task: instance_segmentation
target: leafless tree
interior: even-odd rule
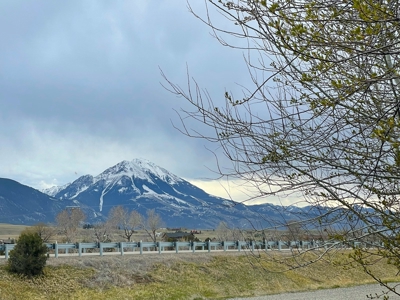
[[[295,220],[290,220],[289,222],[288,220],[286,227],[287,227],[288,235],[289,240],[295,241],[299,241],[301,238],[302,230],[301,226],[301,222],[299,222]]]
[[[252,185],[257,191],[252,198],[296,194],[315,209],[302,219],[307,223],[307,228],[330,230],[332,239],[353,242],[372,235],[386,245],[379,248],[378,255],[389,258],[394,265],[400,266],[400,217],[400,94],[400,2],[393,0],[372,1],[324,0],[272,0],[268,1],[248,0],[207,0],[205,15],[192,11],[193,15],[209,26],[216,39],[224,46],[242,49],[253,86],[243,87],[240,97],[224,90],[218,101],[188,76],[187,87],[183,88],[165,78],[167,89],[187,100],[194,108],[181,111],[181,131],[191,137],[203,138],[217,144],[232,164],[232,169],[219,168],[220,175],[240,179]],[[214,9],[226,17],[227,27],[215,27],[212,17]],[[353,259],[368,270],[361,251]],[[198,121],[197,126],[186,126],[191,121]],[[379,282],[383,283],[376,275],[369,274]],[[354,231],[362,234],[340,234]],[[335,233],[336,226],[343,226]]]
[[[109,222],[101,222],[93,225],[93,232],[96,242],[110,242],[112,239],[112,235],[113,227],[111,223]]]
[[[128,209],[121,206],[116,207],[112,208],[109,214],[108,222],[115,228],[120,228],[123,232],[122,237],[126,238],[128,242],[130,242],[133,234],[135,233],[135,231],[142,227],[143,221],[143,217],[136,211],[131,211],[130,213]]]
[[[216,238],[220,241],[234,241],[241,240],[243,239],[243,235],[241,231],[235,228],[233,228],[229,227],[227,223],[223,221],[221,221],[217,227],[215,231],[217,236]]]
[[[221,241],[227,241],[229,240],[229,236],[230,230],[226,222],[222,221],[221,221],[215,230],[216,231],[217,239]]]
[[[81,224],[85,219],[86,217],[83,211],[79,208],[71,207],[73,208],[67,208],[60,212],[56,217],[56,221],[59,232],[65,236],[67,242],[73,242],[76,238],[77,233],[79,228]]]
[[[29,228],[28,231],[37,233],[41,238],[44,243],[48,243],[51,239],[56,233],[56,228],[50,225],[40,222]]]
[[[157,236],[156,231],[164,225],[164,223],[159,214],[156,213],[154,209],[151,209],[146,212],[147,217],[144,221],[143,223],[143,227],[146,232],[154,243],[157,241]]]

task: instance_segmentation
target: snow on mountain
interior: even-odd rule
[[[229,200],[213,196],[163,168],[147,160],[135,159],[131,161],[123,161],[107,169],[98,176],[86,175],[65,186],[45,191],[60,200],[71,200],[84,209],[89,218],[88,222],[95,222],[105,219],[113,206],[121,205],[133,209],[144,215],[148,209],[155,209],[161,216],[167,225],[173,227],[214,228],[222,221],[237,227],[251,227],[253,221],[257,220],[259,226],[263,222],[257,211],[248,206]],[[273,212],[277,207],[269,205],[268,211],[262,208],[264,216],[271,216],[276,219],[282,219],[282,213]]]
[[[131,161],[123,161],[114,166],[109,168],[99,175],[95,177],[95,181],[102,180],[106,180],[105,184],[107,185],[111,183],[122,176],[127,176],[131,178],[146,180],[152,183],[154,183],[151,175],[155,176],[168,183],[172,185],[183,180],[164,169],[147,160],[139,159],[135,159]]]
[[[62,190],[69,186],[71,184],[69,183],[66,184],[62,186],[52,186],[52,187],[40,190],[40,192],[41,192],[48,195],[53,197]]]
[[[319,223],[321,219],[316,217],[327,214],[327,209],[322,207],[314,207],[278,206],[268,203],[248,206],[234,201],[213,196],[164,169],[146,160],[135,159],[131,161],[123,161],[107,169],[97,176],[87,175],[80,177],[73,182],[65,185],[44,190],[46,194],[9,179],[0,179],[0,222],[32,225],[39,222],[54,222],[56,215],[66,207],[73,205],[80,206],[87,216],[87,222],[95,223],[105,221],[111,208],[121,205],[131,210],[135,210],[145,216],[148,209],[155,209],[168,227],[181,227],[205,229],[210,228],[216,228],[222,220],[229,225],[238,228],[282,228],[286,222],[294,220],[315,218]],[[338,219],[339,212],[332,217]]]
[[[73,199],[92,185],[94,181],[94,179],[92,175],[85,175],[80,177],[76,180],[70,184],[59,190],[57,194],[53,195],[56,197],[62,199]]]
[[[204,226],[209,227],[218,223],[222,220],[227,221],[226,210],[233,209],[235,203],[232,201],[212,196],[163,168],[147,160],[135,159],[131,161],[123,161],[107,169],[96,176],[86,175],[79,178],[70,184],[46,190],[46,192],[61,200],[73,200],[84,208],[92,221],[96,221],[94,216],[106,217],[113,206],[122,205],[137,210],[144,215],[148,209],[156,209],[169,226],[183,226],[192,220],[198,227]],[[205,215],[209,215],[209,220],[203,219]],[[232,219],[238,218],[232,215]]]

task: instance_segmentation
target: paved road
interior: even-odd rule
[[[341,288],[321,290],[314,291],[310,292],[290,293],[281,294],[248,298],[234,298],[230,300],[283,300],[281,299],[288,300],[344,300],[348,299],[353,300],[368,300],[367,295],[380,295],[386,289],[377,284],[372,284],[368,285],[364,285],[347,288]],[[400,299],[400,297],[390,292],[390,300],[395,299]],[[377,299],[384,299],[381,297]],[[400,291],[400,286],[398,288]]]

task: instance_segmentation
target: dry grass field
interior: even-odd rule
[[[273,251],[252,254],[248,251],[239,252],[159,254],[113,256],[71,257],[49,258],[43,276],[33,279],[20,277],[7,272],[5,259],[0,259],[0,300],[37,299],[177,299],[223,299],[237,297],[244,297],[347,286],[370,283],[374,281],[358,267],[348,264],[350,251],[337,252],[307,267],[287,271],[282,263],[286,259],[293,260],[289,253]],[[381,260],[370,267],[374,274],[389,281],[398,281],[396,268]],[[16,238],[27,226],[19,225],[0,224],[0,238]],[[201,240],[217,237],[213,230],[196,235]],[[90,230],[80,229],[79,239],[90,239],[92,235]],[[132,239],[136,241],[148,239],[145,232],[138,232]],[[304,260],[310,260],[316,258],[311,255]],[[54,240],[61,240],[62,236],[55,236]]]
[[[32,280],[7,273],[5,260],[0,261],[0,299],[8,300],[16,299],[137,299],[223,299],[239,296],[243,297],[346,286],[368,283],[373,281],[359,268],[346,265],[340,266],[331,262],[346,262],[349,253],[335,253],[330,262],[323,260],[304,268],[283,272],[284,267],[276,261],[284,257],[279,253],[271,256],[261,255],[260,259],[248,253],[233,253],[157,254],[120,256],[53,258],[49,259],[44,276]],[[370,267],[375,273],[391,281],[395,281],[396,269],[382,261]]]
[[[10,224],[0,223],[0,240],[4,239],[13,238],[17,238],[22,231],[29,226],[25,225],[14,225]],[[76,242],[87,241],[94,241],[94,235],[92,229],[79,229],[79,231]],[[218,238],[218,233],[213,230],[199,230],[200,234],[195,235],[201,242],[208,238],[212,239],[214,238]],[[140,230],[132,236],[132,241],[150,241],[150,238],[144,230]],[[54,235],[49,242],[63,242],[65,238],[60,235]],[[113,241],[124,241],[124,238],[121,236],[122,232],[118,233],[114,233],[113,237]],[[251,235],[245,233],[242,237],[251,237]],[[183,229],[184,232],[190,232],[191,229]],[[164,229],[158,232],[168,232]]]
[[[0,240],[11,238],[17,238],[22,231],[29,226],[23,225],[14,225],[10,224],[0,223]]]

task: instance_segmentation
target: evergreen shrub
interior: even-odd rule
[[[27,232],[22,232],[20,236],[14,249],[10,251],[8,263],[8,269],[10,272],[28,276],[29,277],[36,276],[42,274],[47,260],[47,249],[38,233],[26,231]]]

